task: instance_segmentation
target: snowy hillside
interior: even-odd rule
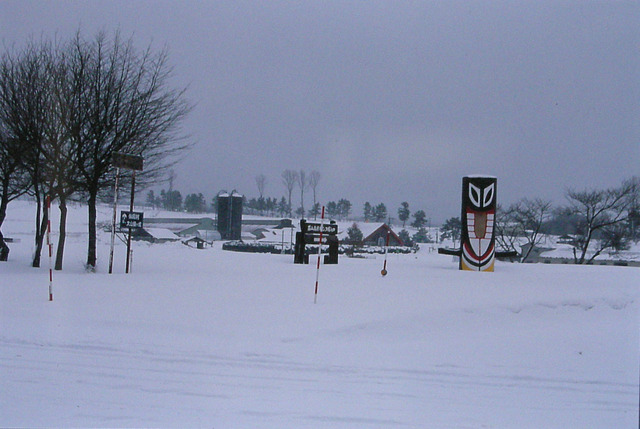
[[[48,302],[48,262],[44,257],[42,269],[29,268],[34,215],[29,204],[18,201],[9,208],[4,235],[21,240],[11,245],[10,262],[0,264],[0,426],[97,427],[332,428],[636,428],[638,424],[640,294],[639,269],[627,267],[497,263],[495,273],[460,272],[452,259],[424,249],[413,255],[389,255],[387,277],[380,276],[383,259],[340,259],[338,266],[321,266],[317,305],[314,301],[315,264],[294,266],[291,256],[223,252],[220,243],[201,251],[176,243],[157,245],[134,243],[133,273],[124,275],[124,244],[117,244],[114,275],[107,274],[109,235],[99,232],[98,272],[90,275],[83,270],[86,248],[86,215],[84,207],[72,207],[64,272],[54,272],[54,302]],[[100,220],[109,220],[109,210],[102,210]]]

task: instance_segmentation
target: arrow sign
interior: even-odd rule
[[[120,218],[120,228],[143,228],[143,212],[134,212],[122,211]]]

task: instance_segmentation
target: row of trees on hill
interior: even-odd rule
[[[255,204],[251,205],[260,211],[273,213],[278,212],[288,216],[292,217],[294,213],[302,217],[308,212],[305,208],[305,192],[311,189],[313,202],[310,210],[314,210],[318,204],[317,199],[317,189],[322,175],[316,169],[308,173],[304,170],[295,170],[287,169],[282,172],[280,177],[282,185],[284,186],[287,198],[284,201],[280,200],[270,200],[266,196],[266,189],[268,182],[267,178],[264,174],[260,174],[254,178],[258,191],[258,197]],[[294,212],[292,200],[293,194],[297,187],[300,193],[300,206]],[[282,212],[285,208],[287,212]]]
[[[258,191],[258,198],[253,198],[247,201],[247,207],[261,214],[273,214],[303,217],[307,216],[316,219],[321,213],[320,204],[317,200],[317,189],[322,175],[316,169],[308,173],[303,170],[295,170],[287,169],[282,172],[281,181],[285,189],[286,195],[279,200],[275,199],[265,198],[265,192],[268,182],[267,177],[263,174],[256,176],[255,180]],[[348,199],[340,199],[336,201],[329,201],[326,205],[327,216],[342,220],[349,218],[353,213],[353,205]],[[366,202],[363,208],[363,215],[365,222],[373,221],[380,222],[385,222],[390,220],[386,205],[382,202],[376,205]],[[419,210],[413,214],[415,220],[411,225],[420,228],[428,222],[424,210]],[[398,211],[398,217],[403,223],[403,228],[411,213],[407,202],[403,202]],[[296,188],[300,193],[300,205],[297,209],[293,210],[292,196]],[[305,210],[305,193],[308,189],[312,191],[312,199],[311,209]]]
[[[576,264],[590,263],[607,249],[622,250],[628,249],[631,242],[640,242],[640,178],[634,177],[623,182],[620,186],[601,190],[587,190],[579,191],[571,189],[566,192],[567,205],[554,208],[550,201],[539,199],[522,199],[504,208],[499,206],[496,211],[495,234],[497,244],[501,249],[520,251],[519,247],[525,243],[522,261],[526,260],[533,248],[541,242],[544,234],[565,235],[565,240],[573,246],[573,259]],[[447,220],[440,229],[442,239],[448,238],[456,242],[460,237],[461,222],[459,217],[454,217]]]
[[[183,199],[181,192],[177,190],[167,190],[162,189],[159,196],[156,196],[153,190],[147,192],[146,202],[147,206],[153,209],[157,209],[161,208],[170,211],[185,211],[189,213],[205,213],[210,211],[203,193],[195,193],[189,194]]]
[[[103,31],[90,40],[78,33],[66,42],[41,41],[28,43],[24,49],[5,52],[0,59],[0,230],[10,201],[24,194],[33,196],[37,202],[35,248],[32,266],[39,266],[48,213],[45,207],[45,197],[51,198],[60,210],[59,240],[56,255],[55,269],[62,269],[65,238],[67,203],[71,200],[82,200],[88,203],[88,245],[86,267],[93,270],[96,265],[96,205],[100,197],[112,191],[115,177],[112,156],[116,152],[136,155],[144,157],[144,171],[137,175],[138,185],[156,182],[175,154],[185,148],[179,133],[179,125],[190,109],[184,98],[184,90],[173,89],[169,84],[171,71],[166,50],[155,53],[150,47],[143,51],[136,50],[131,39],[123,40],[118,33],[109,38]],[[0,232],[0,259],[6,260],[10,251]],[[123,174],[120,181],[126,185],[129,175]]]
[[[639,179],[635,177],[617,187],[603,190],[567,191],[568,205],[554,208],[550,201],[539,199],[522,199],[506,207],[498,206],[495,227],[498,248],[520,251],[520,245],[525,244],[522,259],[526,260],[534,246],[539,244],[544,234],[567,235],[574,246],[574,259],[577,264],[589,263],[606,249],[612,248],[619,250],[628,248],[630,242],[640,240],[640,214]],[[425,226],[430,222],[424,210],[410,211],[408,202],[402,202],[397,212],[403,228],[399,234],[406,244],[432,242],[433,240]],[[176,191],[163,192],[156,202],[166,209],[177,209],[192,212],[206,211],[203,194],[189,194],[182,205],[180,193]],[[287,216],[292,211],[284,195],[280,200],[261,196],[244,202],[248,209],[260,214]],[[327,202],[326,217],[342,220],[347,219],[352,215],[352,203],[346,199]],[[453,217],[446,220],[440,228],[440,241],[449,239],[456,243],[460,238],[461,221],[459,217]],[[388,213],[384,203],[373,205],[367,201],[362,208],[364,221],[388,221]],[[320,216],[320,206],[317,202],[305,213],[310,218]],[[418,231],[411,235],[404,227],[413,218],[410,225]],[[354,235],[351,241],[357,241],[358,228],[355,223],[351,229]],[[300,207],[296,212],[299,217],[306,216]],[[149,192],[149,200],[154,201],[153,192]],[[215,197],[212,205],[215,212]]]

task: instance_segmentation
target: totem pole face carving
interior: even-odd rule
[[[496,199],[497,178],[474,176],[463,178],[462,195],[462,210],[461,217],[462,223],[460,269],[476,271],[493,271],[495,256],[495,245],[494,230]]]

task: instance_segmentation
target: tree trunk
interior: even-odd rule
[[[45,233],[46,233],[48,218],[48,212],[46,204],[42,204],[40,197],[38,195],[37,200],[38,213],[36,221],[35,251],[33,258],[32,267],[36,268],[40,267],[41,255]],[[40,210],[42,210],[42,218],[40,221]]]
[[[5,192],[2,197],[2,201],[0,203],[0,261],[7,261],[10,250],[8,246],[4,241],[4,237],[1,230],[2,225],[6,216],[6,211],[8,204],[8,197]],[[3,187],[4,190],[8,189],[6,183]]]
[[[96,208],[97,198],[97,192],[90,192],[88,200],[88,252],[86,266],[86,270],[95,272],[97,259],[96,252],[96,246],[97,242],[96,233],[96,222],[97,212]]]
[[[63,262],[63,258],[66,235],[66,221],[67,213],[66,198],[60,196],[60,202],[59,206],[60,212],[59,235],[58,244],[56,253],[55,270],[62,270]]]
[[[586,254],[592,237],[593,231],[590,226],[586,237],[585,242],[582,249],[580,258],[578,262],[578,264],[584,264],[585,262]]]
[[[0,261],[4,262],[8,260],[10,249],[6,243],[5,243],[3,235],[1,231],[0,232]]]

